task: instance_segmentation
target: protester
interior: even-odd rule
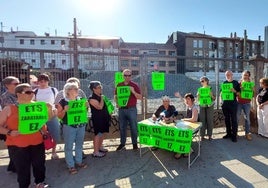
[[[28,188],[31,183],[31,166],[33,169],[33,175],[35,179],[34,181],[37,188],[47,187],[47,184],[44,183],[45,177],[45,149],[43,141],[43,137],[39,130],[33,133],[25,134],[21,134],[19,131],[19,120],[21,115],[19,113],[18,106],[28,104],[33,104],[32,100],[34,93],[31,88],[30,84],[18,84],[15,89],[15,94],[17,97],[17,104],[12,104],[5,107],[0,113],[0,132],[7,135],[6,145],[8,146],[10,157],[14,163],[17,174],[17,179],[20,188]],[[47,103],[48,112],[48,116],[51,117],[52,113],[51,106]]]
[[[94,134],[95,134],[93,143],[94,147],[93,157],[104,157],[106,153],[108,150],[103,147],[104,133],[108,133],[109,131],[110,122],[111,118],[108,111],[107,107],[103,99],[102,86],[100,82],[98,81],[91,81],[89,87],[93,93],[92,94],[89,98],[89,102],[91,110],[91,118],[93,125],[94,130]]]
[[[194,96],[190,93],[186,93],[184,97],[184,102],[186,106],[187,110],[186,108],[186,117],[181,120],[191,122],[193,123],[198,121],[198,107],[199,106],[195,105],[195,100]],[[184,157],[188,157],[189,154],[187,154],[175,153],[174,157],[176,158],[174,159],[179,159],[183,156]],[[191,154],[193,152],[192,148],[191,150]]]
[[[236,97],[240,91],[240,87],[238,81],[234,80],[233,79],[233,74],[231,70],[225,72],[226,81],[223,82],[222,89],[224,89],[226,85],[227,89],[225,91],[221,90],[221,97],[223,101],[222,105],[222,109],[225,119],[226,131],[227,135],[223,136],[224,139],[231,138],[232,142],[237,142],[237,133],[238,129],[237,114],[237,107],[238,103],[236,99]],[[231,88],[230,86],[231,83]]]
[[[162,105],[159,106],[158,109],[154,112],[152,116],[152,120],[155,121],[158,119],[160,120],[160,119],[167,123],[173,122],[175,118],[175,114],[176,110],[175,106],[170,104],[170,100],[169,96],[165,95],[162,98]]]
[[[58,105],[55,106],[58,110],[58,117],[62,120],[63,126],[63,134],[65,146],[64,148],[65,156],[65,160],[70,174],[75,174],[78,172],[76,166],[79,168],[87,168],[87,164],[82,162],[83,142],[84,141],[85,129],[86,123],[82,123],[72,124],[68,121],[68,111],[70,107],[69,105],[70,101],[74,101],[81,100],[81,99],[78,95],[78,85],[75,83],[66,83],[64,86],[64,98],[60,100]],[[73,146],[75,143],[75,149],[74,147],[75,155],[74,157],[73,155]],[[79,118],[81,118],[79,113]]]
[[[60,124],[57,116],[56,115],[56,109],[54,104],[55,98],[58,92],[58,90],[54,87],[50,87],[49,85],[50,79],[48,75],[46,74],[40,74],[37,79],[38,83],[38,87],[34,90],[35,94],[35,100],[37,101],[41,101],[46,102],[52,105],[52,109],[55,113],[55,116],[50,119],[46,124],[48,129],[48,131],[51,135],[56,144],[60,142]],[[56,152],[56,145],[52,148],[52,152],[51,159],[59,159],[59,157]]]
[[[245,131],[245,138],[250,141],[251,139],[252,141],[252,137],[250,133],[250,116],[251,102],[251,98],[244,98],[242,94],[242,92],[245,92],[247,88],[243,88],[243,83],[247,83],[251,82],[250,77],[250,71],[246,70],[242,72],[242,77],[240,81],[239,82],[241,93],[238,93],[237,98],[238,103],[237,110],[237,118],[238,124],[240,119],[241,114],[242,110],[244,113],[245,125],[244,123]],[[249,84],[251,85],[248,91],[252,92],[252,96],[254,96],[254,85]]]
[[[258,129],[258,134],[264,137],[268,138],[268,100],[268,78],[261,78],[260,81],[260,87],[261,87],[258,92],[258,94],[256,98],[257,108]]]
[[[200,131],[201,139],[202,140],[206,139],[205,138],[206,132],[207,130],[207,135],[209,140],[212,140],[213,124],[214,104],[215,97],[212,91],[212,87],[209,84],[209,80],[206,76],[202,76],[200,79],[200,82],[202,86],[198,91],[197,96],[199,103],[200,109],[200,113],[199,115],[201,123],[202,121],[201,133]],[[207,103],[202,103],[205,101],[203,100],[202,102],[202,98],[203,96]],[[200,93],[203,91],[204,94]],[[206,92],[207,90],[205,89],[208,89],[208,92]]]
[[[0,99],[0,105],[3,110],[5,106],[7,106],[13,104],[17,105],[18,104],[16,95],[15,94],[15,88],[20,82],[18,78],[13,76],[8,76],[2,80],[2,84],[5,86],[6,90],[1,96]],[[8,165],[7,170],[9,172],[14,172],[15,174],[16,170],[15,167],[11,158],[10,157],[10,161]],[[6,140],[6,135],[0,135],[0,136],[2,140]],[[9,150],[8,151],[9,153]]]
[[[136,105],[137,103],[137,99],[141,100],[143,98],[142,97],[139,86],[134,82],[131,80],[132,72],[131,70],[127,69],[126,68],[123,72],[124,81],[120,83],[116,86],[115,93],[115,100],[119,109],[119,115],[120,135],[120,144],[117,148],[117,152],[125,149],[127,125],[130,124],[131,136],[133,147],[134,150],[138,149],[137,140],[137,109]],[[119,104],[122,103],[118,100],[121,100],[119,95],[121,94],[116,90],[119,89],[124,86],[128,86],[130,90],[130,94],[125,105]]]

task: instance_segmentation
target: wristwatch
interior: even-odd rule
[[[10,136],[12,131],[13,130],[8,130],[7,134],[5,134]]]

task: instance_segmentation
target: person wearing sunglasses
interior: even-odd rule
[[[131,136],[133,148],[134,150],[138,149],[137,140],[137,135],[138,137],[137,130],[137,109],[136,105],[137,103],[137,99],[141,100],[142,98],[141,92],[139,87],[136,83],[132,81],[132,71],[126,68],[123,72],[124,81],[120,83],[116,86],[114,100],[115,98],[116,103],[119,108],[119,115],[120,135],[120,144],[117,148],[117,151],[125,150],[126,137],[127,133],[127,126],[129,123],[131,131]],[[128,86],[130,90],[130,95],[125,106],[120,106],[118,98],[117,89],[123,86]]]
[[[21,115],[19,112],[20,105],[24,105],[36,103],[31,99],[33,99],[34,93],[28,83],[24,83],[16,86],[15,89],[15,94],[17,97],[17,104],[12,104],[5,107],[0,113],[0,133],[7,135],[6,144],[9,150],[10,157],[14,163],[17,175],[17,180],[20,188],[26,188],[30,187],[31,181],[31,168],[33,168],[32,173],[33,171],[34,182],[36,188],[41,188],[49,186],[44,183],[45,177],[45,149],[43,141],[43,136],[39,131],[28,133],[22,133],[18,130],[20,125],[19,120]],[[49,119],[52,115],[52,108],[50,104],[46,104]],[[45,131],[45,125],[41,129]]]
[[[205,139],[206,131],[207,131],[208,140],[210,141],[212,140],[213,124],[214,103],[215,97],[212,91],[212,87],[209,85],[209,81],[208,77],[204,76],[203,75],[200,79],[200,82],[201,86],[198,90],[197,94],[197,98],[199,102],[200,110],[199,116],[201,123],[202,121],[201,133],[200,131],[201,136],[201,140],[203,140]],[[207,92],[202,92],[204,91],[209,91]],[[208,102],[203,102],[206,101]]]
[[[5,86],[6,90],[1,96],[0,99],[0,105],[3,110],[5,108],[3,107],[13,104],[18,104],[16,95],[15,94],[15,88],[20,82],[18,78],[13,76],[8,76],[2,80],[2,84]],[[15,167],[12,161],[12,159],[10,159],[10,161],[8,165],[7,170],[9,172],[14,172],[15,174],[16,170]],[[6,135],[2,135],[4,134],[0,135],[1,140],[5,140],[6,139]]]

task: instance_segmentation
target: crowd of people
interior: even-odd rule
[[[88,122],[87,112],[90,107],[92,121],[94,132],[92,157],[100,158],[105,157],[108,151],[103,145],[105,134],[109,132],[111,113],[108,109],[108,104],[103,92],[103,87],[100,81],[91,81],[88,86],[91,92],[88,98],[83,90],[80,89],[80,83],[79,79],[73,77],[69,78],[61,91],[56,88],[50,86],[50,77],[46,74],[40,74],[37,81],[38,85],[37,88],[32,88],[28,83],[20,83],[18,78],[11,76],[6,77],[2,82],[7,91],[0,96],[0,129],[1,137],[6,143],[10,160],[7,170],[12,172],[17,173],[17,180],[20,188],[27,188],[31,183],[31,166],[33,169],[34,183],[37,188],[47,187],[45,180],[45,149],[43,138],[42,130],[47,131],[50,133],[55,143],[51,153],[51,159],[55,160],[59,159],[56,149],[57,143],[61,142],[61,128],[63,133],[64,151],[66,165],[70,174],[74,174],[78,173],[78,169],[83,169],[88,167],[84,160],[83,145],[85,133],[85,128]],[[233,79],[233,74],[230,70],[225,72],[226,80],[222,83],[221,88],[222,110],[225,118],[226,132],[224,139],[230,138],[233,142],[237,142],[237,133],[240,116],[243,110],[245,121],[245,136],[247,140],[253,140],[250,131],[250,114],[251,104],[255,92],[254,88],[254,84],[250,79],[250,72],[245,70],[242,74],[242,78],[238,81]],[[126,68],[123,72],[123,81],[118,83],[114,92],[114,100],[118,109],[118,116],[120,132],[120,143],[115,151],[125,150],[127,131],[127,126],[130,126],[131,139],[134,151],[138,149],[137,110],[137,100],[142,100],[142,95],[141,90],[137,83],[132,81],[132,71]],[[200,134],[203,141],[207,139],[210,141],[213,139],[213,120],[214,102],[216,98],[210,85],[208,77],[204,76],[200,78],[200,87],[197,91],[195,96],[191,93],[186,93],[183,98],[186,107],[186,114],[182,121],[196,122],[201,121],[202,125]],[[268,138],[268,78],[262,78],[260,81],[260,88],[256,97],[258,125],[258,134]],[[175,121],[177,112],[175,106],[170,103],[170,97],[166,95],[162,97],[162,103],[155,111],[152,116],[153,121],[163,121],[170,123]],[[24,114],[26,110],[31,111],[35,114],[38,110],[44,112],[44,116],[42,116],[39,124],[37,121],[35,129],[33,124],[23,122]],[[177,159],[188,154],[175,153],[174,157]],[[175,93],[175,96],[181,97],[179,93]]]

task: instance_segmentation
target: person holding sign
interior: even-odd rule
[[[225,80],[221,86],[221,97],[223,101],[222,108],[223,113],[225,118],[226,131],[227,135],[223,136],[224,139],[231,138],[232,142],[237,142],[237,132],[238,128],[237,115],[237,107],[238,103],[235,97],[239,94],[240,90],[240,86],[238,82],[239,81],[233,80],[233,75],[232,71],[229,70],[225,72],[226,82]]]
[[[237,108],[237,119],[239,123],[239,121],[241,114],[242,110],[244,113],[245,125],[245,138],[250,141],[251,139],[252,141],[252,137],[250,134],[250,118],[251,100],[254,95],[254,84],[250,79],[250,71],[246,70],[242,72],[242,77],[239,83],[241,90],[241,91],[237,96],[238,105]]]
[[[163,120],[166,123],[170,123],[174,121],[174,114],[176,111],[176,109],[174,105],[170,105],[170,100],[169,96],[165,95],[162,98],[162,100],[163,104],[153,113],[152,118],[153,121],[159,120]]]
[[[5,86],[6,90],[1,96],[0,99],[0,105],[2,109],[6,106],[12,104],[18,104],[16,95],[15,94],[15,88],[20,82],[18,78],[13,76],[8,76],[2,80],[2,85]],[[7,169],[8,172],[14,172],[15,174],[16,170],[14,164],[12,161],[12,159],[10,159]],[[0,140],[6,140],[6,135],[1,134],[0,136]]]
[[[268,78],[261,78],[260,81],[260,87],[258,94],[256,98],[256,102],[258,106],[257,109],[258,128],[258,134],[264,137],[268,138],[268,100]]]
[[[17,174],[17,180],[19,184],[19,187],[28,188],[31,183],[31,166],[33,169],[33,175],[35,179],[36,187],[44,187],[47,185],[44,183],[45,177],[45,149],[43,141],[43,137],[39,130],[42,129],[45,131],[44,125],[47,121],[52,115],[52,109],[51,105],[41,102],[33,102],[32,99],[34,95],[30,85],[27,83],[16,85],[15,92],[17,99],[18,105],[9,105],[4,108],[0,113],[0,133],[8,135],[7,136],[6,144],[9,150],[11,159],[14,163]]]
[[[83,146],[85,131],[85,127],[88,121],[87,112],[87,103],[86,99],[80,99],[78,96],[78,92],[79,86],[75,83],[66,83],[64,86],[64,99],[61,99],[56,107],[58,110],[58,117],[62,120],[63,126],[63,134],[65,145],[64,149],[65,155],[65,160],[70,174],[75,174],[78,172],[76,167],[83,168],[87,168],[87,164],[82,162],[82,156]],[[73,157],[73,146],[75,143],[75,149],[74,147],[75,155]]]
[[[127,125],[129,124],[130,126],[131,132],[131,136],[133,147],[133,149],[138,149],[137,140],[137,110],[136,106],[137,102],[137,99],[141,100],[143,98],[142,97],[139,86],[134,82],[131,80],[132,72],[131,70],[127,69],[126,68],[123,72],[124,82],[119,83],[116,88],[115,91],[115,96],[114,98],[119,109],[119,113],[120,135],[120,144],[117,149],[117,151],[123,150],[125,149]]]
[[[193,123],[198,121],[198,108],[196,104],[195,106],[195,99],[193,95],[194,94],[188,93],[186,93],[184,97],[184,102],[186,106],[187,110],[186,108],[186,117],[181,120],[191,122]],[[183,156],[184,157],[188,157],[189,154],[187,154],[175,153],[174,157],[176,158],[174,159],[179,159]],[[191,150],[191,154],[193,152],[192,148]]]
[[[108,109],[104,101],[102,93],[102,86],[100,82],[98,81],[91,81],[89,87],[93,92],[91,96],[89,98],[89,102],[91,110],[92,116],[92,120],[94,131],[95,136],[93,142],[94,148],[93,157],[98,157],[100,158],[105,156],[106,152],[108,152],[108,150],[104,148],[103,147],[104,133],[109,132],[109,130],[110,122],[111,118],[109,114]]]
[[[197,94],[197,98],[199,103],[200,109],[200,113],[199,115],[201,123],[202,121],[201,133],[200,131],[201,137],[201,139],[204,140],[205,138],[205,133],[207,129],[208,140],[212,140],[213,125],[213,121],[214,103],[215,97],[213,94],[211,86],[209,84],[209,79],[205,76],[204,76],[200,78],[200,82],[202,86],[202,87],[199,88]]]

